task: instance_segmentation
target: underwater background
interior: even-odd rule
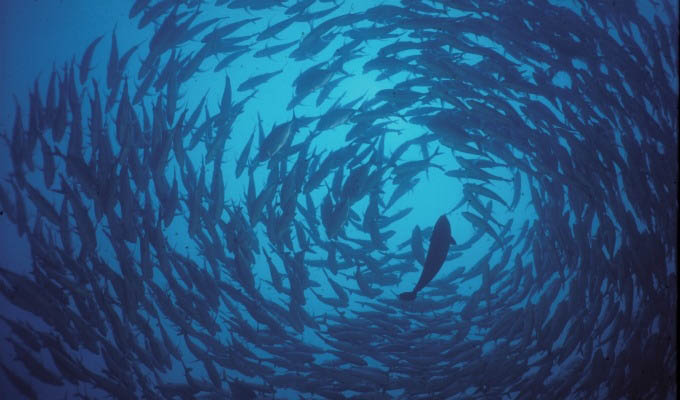
[[[673,1],[572,1],[146,0],[128,1],[3,1],[0,5],[0,308],[0,398],[347,399],[674,399],[677,395],[678,3]],[[450,235],[432,227],[443,215],[450,225]]]

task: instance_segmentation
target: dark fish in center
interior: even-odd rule
[[[410,301],[415,299],[418,292],[424,288],[434,277],[442,267],[448,253],[449,247],[453,242],[454,246],[456,243],[452,236],[449,222],[446,216],[443,215],[438,218],[433,230],[422,273],[416,285],[412,291],[399,294],[399,298],[402,300]]]

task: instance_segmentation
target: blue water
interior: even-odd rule
[[[293,13],[295,1],[264,7],[264,3],[176,1],[153,0],[131,19],[132,2],[4,2],[0,7],[0,130],[8,140],[0,145],[1,187],[8,197],[0,221],[2,336],[0,387],[7,398],[146,397],[207,398],[485,398],[675,398],[677,362],[677,202],[678,4],[552,1],[526,5],[419,2],[312,1],[303,13]],[[154,83],[173,59],[186,63],[204,52],[206,35],[218,27],[253,18],[226,38],[242,37],[243,54],[222,70],[214,70],[232,51],[215,51],[184,79],[176,78],[178,96],[174,116],[166,117],[173,84],[152,85],[138,103],[132,99],[144,84],[151,49],[175,15],[175,32],[215,19],[192,37],[175,38],[151,63]],[[69,103],[66,133],[60,142],[50,121],[32,132],[30,95],[37,84],[42,118],[47,119],[50,75],[64,81],[72,67],[82,119],[83,145],[72,154],[73,112]],[[430,246],[430,230],[441,215],[448,217],[454,242],[438,275],[410,302],[399,301],[398,294],[414,289],[423,268],[414,249],[414,227],[422,230],[423,257]],[[204,108],[181,142],[182,152],[171,144],[157,174],[171,187],[177,179],[179,200],[168,225],[160,222],[168,206],[151,172],[163,138],[154,124],[164,118],[167,136],[202,104]],[[119,57],[133,47],[99,137],[91,128],[95,81],[104,107],[112,89],[108,77],[113,35]],[[50,385],[19,355],[29,344],[8,321],[22,321],[39,337],[40,349],[27,351],[63,382]],[[124,82],[142,131],[137,141],[121,143],[118,116]],[[299,78],[319,63],[328,68],[342,66],[294,107],[289,105],[302,88]],[[224,97],[244,107],[211,127],[211,133],[190,150],[189,142],[201,124],[225,110]],[[58,225],[40,210],[30,187],[35,187],[58,214],[66,200],[69,248]],[[271,155],[260,138],[292,120],[292,137]],[[67,182],[83,203],[97,241],[91,249],[74,204],[61,182]],[[107,202],[87,189],[86,170],[93,171],[98,191],[116,187],[109,215],[97,216]],[[381,178],[360,186],[362,193],[351,200],[346,193],[363,165]],[[304,188],[331,153],[343,157],[311,191]],[[418,162],[409,189],[390,205],[405,165]],[[205,182],[197,231],[191,227],[195,182]],[[107,135],[115,158],[111,175],[105,175],[99,142]],[[337,108],[353,108],[351,116],[328,130],[319,125]],[[80,370],[69,373],[55,358],[52,336]],[[318,48],[299,56],[327,20],[333,19]],[[238,90],[251,76],[278,71],[254,90]],[[285,204],[297,167],[307,161],[291,203]],[[237,178],[237,162],[253,134],[246,170]],[[222,181],[223,209],[213,213],[216,177]],[[43,145],[55,162],[55,180],[48,182]],[[99,37],[86,75],[82,74],[85,49]],[[140,22],[159,4],[171,5],[140,29]],[[18,204],[24,206],[29,233],[19,232]],[[267,58],[255,54],[286,42],[291,46]],[[129,240],[118,240],[110,220],[114,215],[121,225]],[[376,202],[378,235],[365,228]],[[294,15],[299,17],[273,36],[266,32]],[[277,289],[268,258],[283,279],[283,290]],[[376,294],[370,296],[358,285],[357,271]],[[16,147],[22,161],[11,151],[18,138],[38,145]],[[339,234],[334,235],[326,218],[340,218]],[[337,50],[358,40],[350,58]],[[150,269],[146,269],[144,243],[151,241]],[[74,158],[87,162],[85,172],[74,172]],[[272,196],[254,206],[252,194],[266,196],[270,187]],[[391,156],[410,140],[415,143],[394,160]],[[22,128],[16,135],[16,107],[20,107]],[[164,117],[155,112],[158,102],[166,108]],[[163,297],[181,321],[169,315]],[[224,144],[213,139],[228,130]],[[30,285],[5,270],[27,277]],[[68,92],[57,87],[57,98]]]

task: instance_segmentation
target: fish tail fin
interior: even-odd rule
[[[401,300],[408,301],[412,301],[416,298],[417,292],[413,291],[409,291],[411,292],[404,292],[398,295],[399,299]]]

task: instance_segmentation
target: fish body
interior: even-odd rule
[[[441,268],[446,258],[450,244],[457,244],[451,235],[450,224],[446,216],[442,215],[438,219],[434,227],[430,240],[429,246],[422,273],[416,285],[412,291],[408,292],[404,292],[399,295],[399,299],[409,301],[414,300],[418,292],[421,290],[431,281]]]

